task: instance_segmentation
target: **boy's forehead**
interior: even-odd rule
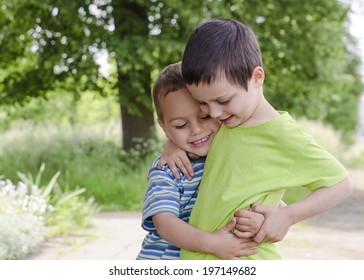
[[[200,111],[198,104],[191,94],[187,89],[183,89],[185,90],[180,90],[170,93],[161,100],[160,104],[161,110],[165,117],[165,121],[173,120],[179,118],[185,118],[196,115]]]
[[[201,83],[197,85],[196,84],[190,85],[188,85],[188,89],[189,89],[191,93],[193,98],[197,101],[206,100],[215,100],[219,99],[224,98],[232,94],[236,87],[235,85],[231,85],[226,79],[225,81],[221,80],[222,81],[213,81],[215,82],[209,84],[205,83]]]

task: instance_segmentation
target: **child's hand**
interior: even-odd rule
[[[181,179],[177,167],[179,167],[181,171],[187,178],[187,179],[191,180],[194,175],[194,171],[191,163],[185,151],[182,150],[178,147],[171,141],[167,139],[164,149],[159,162],[157,166],[158,169],[162,169],[165,164],[169,166],[173,174],[176,179]]]
[[[247,256],[255,254],[260,251],[256,248],[251,248],[257,245],[259,245],[250,238],[239,238],[230,232],[236,227],[236,219],[234,218],[223,227],[216,231],[211,234],[211,241],[208,243],[212,245],[211,253],[217,256],[222,259],[230,259],[228,260],[236,259],[240,256]]]
[[[256,234],[260,229],[263,223],[264,219],[264,215],[257,212],[255,212],[247,210],[239,210],[234,213],[234,217],[236,218],[237,222],[235,227],[234,234],[238,237],[243,238],[247,238],[255,236]]]
[[[277,242],[282,240],[287,233],[291,224],[290,220],[285,207],[274,207],[264,206],[253,204],[252,211],[262,214],[265,218],[263,224],[258,232],[253,239],[260,244],[262,241],[271,242]]]

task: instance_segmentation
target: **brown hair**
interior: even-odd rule
[[[251,78],[254,68],[258,66],[263,66],[261,52],[256,38],[252,30],[245,25],[237,21],[229,19],[214,19],[205,22],[192,31],[188,39],[184,53],[182,63],[182,71],[186,84],[194,84],[205,83],[209,84],[222,75],[229,81],[234,84],[239,85],[246,89]]]
[[[157,78],[154,83],[152,97],[153,97],[154,107],[156,111],[159,120],[163,122],[163,115],[162,110],[160,104],[160,99],[165,97],[171,92],[176,91],[180,89],[186,88],[186,85],[182,75],[181,68],[181,62],[177,62],[177,63],[169,65],[162,70],[159,74]]]

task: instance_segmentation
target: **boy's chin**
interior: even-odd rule
[[[205,157],[207,154],[207,152],[197,151],[189,151],[191,152],[187,152],[188,157],[191,159],[198,159],[200,157]]]

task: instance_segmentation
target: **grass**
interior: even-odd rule
[[[71,191],[81,187],[88,190],[83,194],[85,198],[92,196],[103,211],[120,210],[140,210],[147,182],[148,169],[156,154],[152,152],[148,158],[132,158],[122,152],[118,143],[119,138],[118,131],[119,126],[115,121],[96,128],[81,124],[76,126],[64,125],[60,126],[52,125],[33,124],[29,122],[23,122],[6,131],[2,132],[2,140],[0,146],[0,162],[1,170],[4,176],[14,181],[17,179],[17,172],[36,174],[41,164],[45,163],[47,167],[41,180],[49,181],[56,172],[60,170],[61,174],[58,180],[61,186]],[[158,150],[154,145],[151,149]]]
[[[78,105],[79,110],[75,114],[77,122],[72,124],[68,121],[56,122],[53,118],[44,123],[34,119],[13,121],[0,131],[1,135],[0,150],[0,168],[2,175],[16,182],[18,171],[29,174],[36,174],[43,162],[47,167],[42,178],[45,182],[49,181],[56,172],[60,171],[59,183],[66,190],[71,191],[81,187],[87,190],[81,195],[86,199],[93,196],[101,211],[140,211],[147,182],[147,176],[149,167],[161,149],[162,141],[151,141],[145,148],[148,156],[141,156],[146,151],[139,151],[129,154],[122,153],[120,145],[121,134],[119,117],[115,112],[115,104],[111,106],[105,103],[100,110],[98,101],[91,101],[88,94],[85,102],[96,108],[95,112],[113,112],[112,115],[98,117],[87,111],[88,106]],[[319,122],[300,119],[300,123],[308,128],[320,144],[326,148],[335,156],[348,167],[364,167],[364,147],[359,145],[348,146],[342,143],[340,133]],[[289,190],[285,195],[284,200],[289,203],[305,196],[309,193],[303,188]]]

